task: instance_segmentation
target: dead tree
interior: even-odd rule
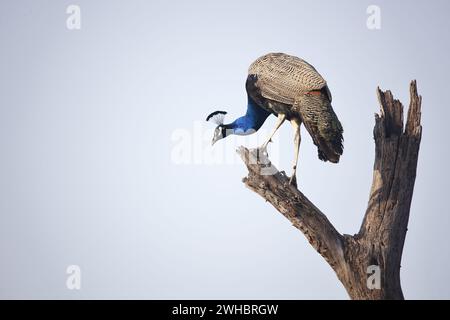
[[[268,201],[296,227],[304,234],[312,246],[322,255],[332,268],[352,299],[404,299],[400,281],[400,267],[416,173],[421,134],[421,97],[417,92],[416,81],[410,83],[410,103],[406,125],[403,124],[403,107],[400,101],[394,99],[390,91],[384,92],[377,88],[378,98],[381,107],[380,114],[375,115],[374,137],[375,143],[375,158],[372,185],[367,209],[359,232],[354,235],[340,234],[321,211],[301,192],[295,187],[289,184],[289,180],[285,173],[276,171],[272,174],[267,174],[267,167],[270,162],[266,155],[258,154],[258,150],[240,147],[238,151],[249,171],[248,176],[243,179],[245,185]],[[380,276],[380,289],[367,285],[369,276],[368,271],[369,266],[375,266]]]

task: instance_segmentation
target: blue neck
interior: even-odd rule
[[[233,122],[225,126],[228,128],[232,129],[234,134],[245,135],[253,133],[259,129],[263,124],[266,119],[271,113],[260,107],[248,96],[248,102],[247,111],[245,115],[237,119]]]

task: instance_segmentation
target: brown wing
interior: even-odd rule
[[[314,144],[318,147],[319,159],[332,162],[337,163],[343,152],[343,128],[336,114],[335,113],[327,96],[327,90],[322,89],[320,94],[307,94],[300,96],[294,105],[294,108],[298,110],[301,116],[302,121],[313,140]]]
[[[249,68],[249,74],[254,74],[258,77],[257,85],[260,90],[262,96],[268,99],[273,100],[287,104],[293,105],[298,96],[314,90],[320,90],[326,86],[326,82],[313,66],[300,58],[282,53],[270,53],[257,59]],[[328,98],[331,100],[331,93]]]

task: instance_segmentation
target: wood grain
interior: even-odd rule
[[[373,178],[368,204],[359,233],[352,236],[340,234],[322,212],[301,192],[289,183],[288,177],[271,165],[268,156],[256,149],[251,150],[241,147],[237,150],[250,172],[242,181],[251,189],[270,203],[306,236],[311,245],[321,254],[332,268],[352,299],[404,299],[400,281],[400,265],[407,228],[414,187],[422,131],[421,122],[421,97],[418,95],[416,81],[410,83],[410,103],[405,126],[403,122],[403,106],[399,101],[394,99],[391,92],[377,89],[380,113],[375,116],[374,138],[375,142],[375,156]],[[367,285],[368,274],[366,269],[371,265],[380,266],[381,284],[380,289],[369,289]]]

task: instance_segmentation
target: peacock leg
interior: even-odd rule
[[[265,150],[266,150],[268,144],[271,140],[274,135],[281,125],[282,125],[286,118],[286,116],[287,115],[279,113],[278,116],[277,121],[275,127],[271,133],[269,137],[266,142],[262,145],[260,149]]]
[[[294,119],[290,121],[294,129],[294,154],[293,171],[292,175],[289,181],[291,185],[297,185],[296,175],[296,171],[298,162],[299,154],[299,150],[301,141],[301,137],[300,128],[301,123],[298,119]]]

